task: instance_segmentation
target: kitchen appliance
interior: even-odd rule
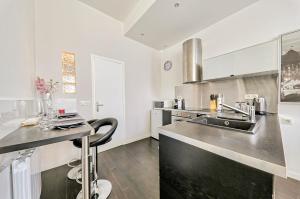
[[[266,109],[267,109],[266,99],[263,97],[257,97],[259,98],[255,98],[254,101],[255,110],[256,114],[263,115],[265,115],[267,111]]]
[[[159,137],[158,128],[165,125],[171,124],[171,111],[167,110],[157,109],[152,109],[151,112],[151,137],[156,138],[154,139],[159,139]]]
[[[188,40],[183,43],[183,83],[188,83],[201,82],[202,80],[202,44],[201,39],[197,38],[193,38]]]
[[[174,104],[174,100],[163,100],[159,101],[153,101],[153,108],[172,108]]]
[[[174,100],[175,102],[173,108],[176,109],[185,109],[185,100],[180,96],[179,96]]]
[[[190,121],[195,118],[199,116],[199,114],[197,113],[187,111],[173,110],[171,112],[171,123],[186,121]]]
[[[223,108],[222,106],[224,105],[222,105],[224,102],[224,95],[221,93],[220,92],[217,96],[217,112],[221,112]]]

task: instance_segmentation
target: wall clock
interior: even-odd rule
[[[168,60],[168,62],[167,60],[164,64],[164,70],[167,71],[171,70],[172,66],[172,62]]]

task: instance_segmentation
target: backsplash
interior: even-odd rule
[[[238,101],[244,101],[244,94],[257,94],[266,98],[267,106],[267,111],[271,113],[278,113],[278,75],[266,75],[264,76],[248,77],[222,80],[211,82],[195,84],[184,84],[180,86],[175,87],[175,96],[182,96],[185,100],[186,107],[199,108],[209,108],[209,98],[210,94],[224,93],[225,98],[225,103],[230,105],[234,105]]]
[[[1,124],[10,120],[18,118],[26,118],[33,115],[35,111],[36,107],[35,102],[34,100],[0,100],[0,124]]]
[[[0,139],[19,128],[21,122],[25,119],[35,114],[36,110],[36,104],[34,100],[19,100],[15,99],[11,100],[6,100],[0,99]],[[12,161],[14,159],[18,156],[18,152],[11,152],[13,153],[1,154],[0,157],[0,172],[8,166]]]
[[[36,110],[36,105],[34,100],[0,100],[0,138],[4,137],[5,136],[19,127],[21,121],[35,114]]]

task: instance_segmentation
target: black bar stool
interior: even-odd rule
[[[72,180],[74,180],[80,178],[81,173],[81,169],[82,165],[80,164],[76,166],[71,165],[72,162],[73,164],[73,162],[81,160],[81,158],[79,159],[74,159],[69,162],[68,161],[68,166],[73,168],[67,173],[67,177]],[[97,121],[99,119],[93,119],[86,122],[91,125],[93,123]],[[99,129],[94,129],[95,133],[97,132],[95,131]],[[75,140],[71,140],[72,142]]]
[[[112,188],[111,182],[107,180],[101,179],[98,180],[98,152],[97,147],[105,144],[112,140],[112,137],[118,125],[118,121],[114,118],[104,118],[106,119],[96,120],[90,120],[88,123],[94,128],[95,132],[95,134],[90,136],[90,147],[92,147],[92,166],[93,164],[92,172],[93,170],[92,179],[92,183],[91,192],[92,198],[105,199],[110,195]],[[72,175],[70,175],[72,177],[77,180],[76,181],[80,183],[78,180],[81,176],[81,165],[79,165],[80,169],[79,170],[77,166],[71,170],[70,172],[72,171]],[[104,126],[111,126],[111,127],[107,132],[103,134],[97,133],[99,129]],[[82,140],[80,139],[75,139],[77,140],[73,140],[73,145],[79,148],[83,147],[82,146]],[[79,191],[81,192],[77,195],[77,199],[81,199],[82,197],[82,191]],[[77,170],[75,172],[73,171],[72,170]],[[69,173],[68,172],[68,177],[69,177]]]

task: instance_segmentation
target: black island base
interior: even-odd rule
[[[272,199],[273,181],[273,175],[236,162],[182,142],[160,134],[159,142],[160,190],[160,199]]]

